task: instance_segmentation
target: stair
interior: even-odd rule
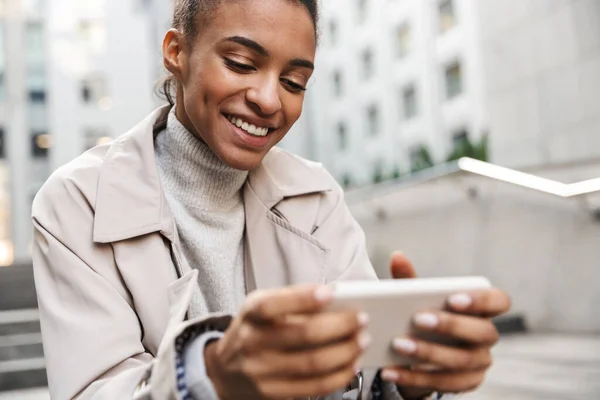
[[[0,268],[0,392],[47,386],[47,381],[40,329],[39,317],[37,309],[37,302],[31,265],[18,265],[8,268]]]

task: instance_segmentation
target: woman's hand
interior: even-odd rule
[[[205,352],[207,371],[221,399],[280,399],[324,395],[344,387],[351,382],[357,371],[356,364],[360,355],[369,344],[370,338],[363,330],[368,321],[366,315],[353,312],[322,312],[323,307],[331,301],[332,294],[330,287],[304,286],[255,293],[249,296],[241,313],[234,320],[222,339],[208,346]]]
[[[473,390],[482,384],[487,370],[492,364],[491,348],[498,341],[499,335],[491,319],[508,311],[510,307],[510,300],[507,294],[497,289],[475,293],[461,293],[450,297],[447,303],[447,311],[424,312],[416,315],[413,319],[415,331],[429,334],[434,333],[461,343],[460,347],[436,344],[411,337],[398,337],[393,344],[398,353],[415,359],[423,363],[423,367],[407,368],[387,368],[382,371],[382,378],[397,384],[406,399],[420,398],[433,391],[456,393]],[[395,254],[392,258],[391,269],[395,278],[414,277],[414,271],[408,260],[400,254]],[[398,271],[405,271],[401,275]]]

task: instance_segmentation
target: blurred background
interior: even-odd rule
[[[600,141],[600,0],[322,0],[321,34],[316,71],[307,93],[303,117],[281,145],[303,156],[323,163],[346,189],[350,208],[366,232],[370,254],[381,277],[388,277],[387,264],[391,251],[401,249],[413,260],[421,276],[483,274],[514,297],[512,315],[497,322],[505,335],[496,350],[496,364],[483,388],[469,399],[579,399],[600,397]],[[0,399],[48,399],[31,266],[31,202],[51,172],[93,146],[117,138],[162,103],[153,90],[163,74],[159,44],[170,25],[170,0],[0,0]]]

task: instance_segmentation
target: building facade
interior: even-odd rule
[[[30,219],[32,199],[51,172],[93,146],[109,140],[126,131],[150,112],[157,105],[153,93],[156,76],[156,51],[144,2],[139,0],[0,0],[0,265],[29,262],[32,230]]]
[[[487,111],[485,106],[477,18],[477,2],[466,0],[331,0],[323,2],[320,43],[315,74],[306,101],[306,130],[289,133],[303,138],[287,139],[282,145],[323,162],[339,181],[349,186],[365,184],[419,169],[422,162],[439,162],[445,160],[456,145],[465,139],[478,140],[487,129]]]
[[[486,76],[487,95],[490,112],[490,153],[494,162],[513,167],[535,166],[578,162],[600,158],[600,3],[596,0],[558,0],[554,1],[486,0],[480,2],[482,47]]]

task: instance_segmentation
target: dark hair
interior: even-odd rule
[[[234,1],[232,0],[174,0],[174,10],[172,26],[180,31],[189,38],[194,38],[198,33],[202,24],[210,18],[212,12],[224,1]],[[318,0],[285,0],[291,3],[296,3],[305,7],[310,14],[315,30],[315,35],[318,35],[318,20],[319,16],[318,7]],[[175,77],[171,75],[165,78],[161,84],[158,93],[173,106],[175,102],[173,93],[176,85]]]

